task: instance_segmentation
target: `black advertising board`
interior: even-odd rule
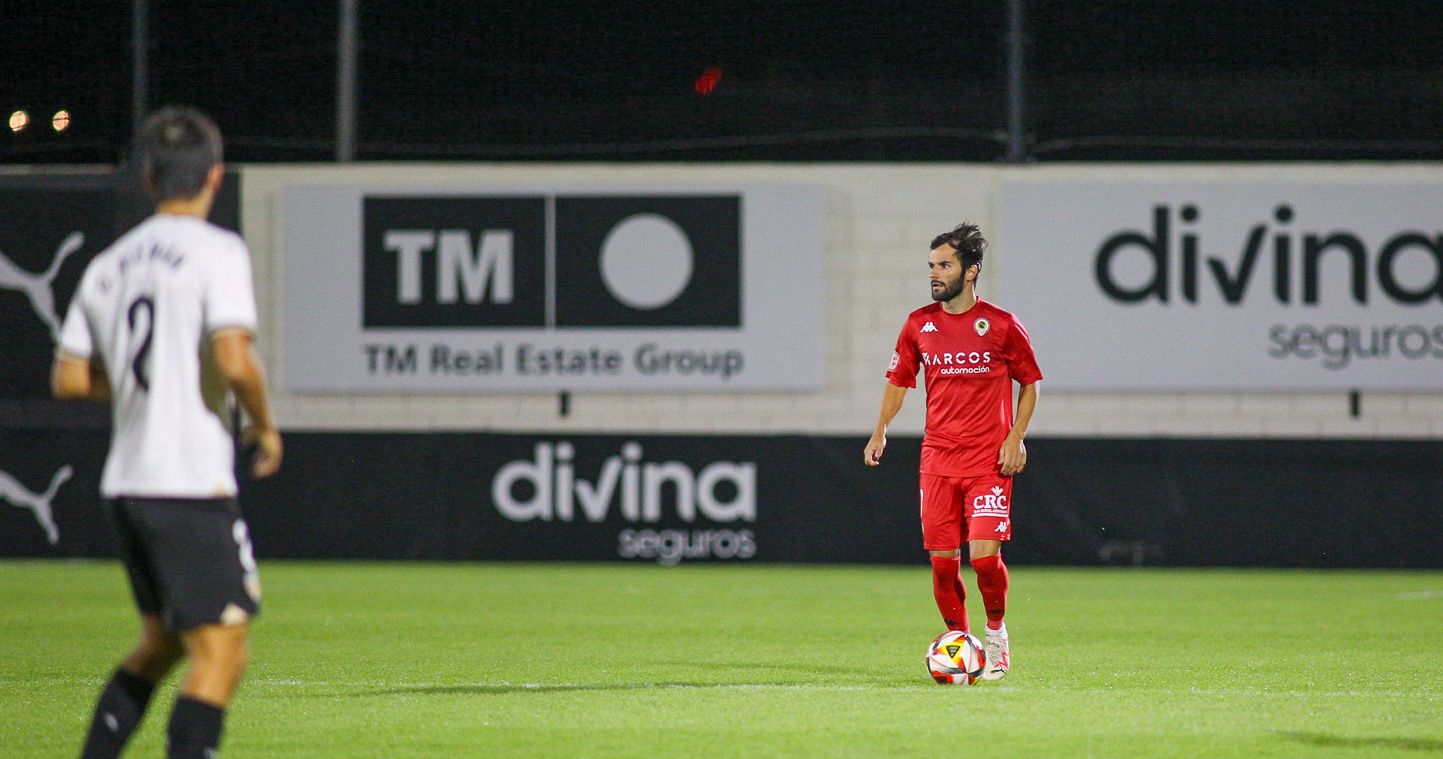
[[[115,239],[116,204],[112,177],[105,175],[78,175],[66,177],[0,177],[0,324],[0,353],[6,356],[7,370],[0,373],[0,398],[44,396],[48,391],[48,373],[66,308],[89,259]]]
[[[920,539],[914,503],[915,476],[903,480],[899,491],[891,478],[871,476],[838,440],[802,437],[550,436],[444,433],[408,435],[342,433],[305,435],[287,445],[289,477],[253,484],[246,502],[256,534],[275,533],[275,555],[299,557],[333,555],[359,558],[609,560],[638,559],[666,564],[710,559],[782,562],[904,561]],[[327,489],[340,482],[345,485],[298,508],[287,506],[290,495]],[[917,458],[904,449],[897,453],[897,465],[915,471]]]
[[[917,519],[917,439],[893,438],[881,467],[862,466],[863,437],[539,435],[471,433],[292,433],[286,436],[286,463],[275,479],[243,483],[242,504],[261,558],[697,562],[925,563]],[[1014,540],[1004,551],[1014,564],[1328,567],[1443,567],[1435,536],[1443,533],[1443,441],[1096,440],[1039,438],[1029,441],[1030,463],[1013,490]],[[0,556],[107,556],[114,547],[96,495],[107,429],[0,431]],[[51,511],[58,540],[50,545],[40,513]]]
[[[133,175],[121,173],[51,173],[0,175],[0,326],[0,355],[6,356],[6,370],[0,373],[0,399],[42,399],[48,396],[48,377],[53,351],[68,305],[89,260],[151,212],[152,204],[139,189]],[[239,230],[239,173],[227,174],[210,218],[214,223],[233,231]]]

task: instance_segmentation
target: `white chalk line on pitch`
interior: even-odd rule
[[[1393,597],[1397,600],[1430,600],[1443,598],[1443,590],[1431,590],[1427,591],[1422,591],[1399,593]]]
[[[518,683],[503,681],[450,682],[399,682],[379,680],[359,681],[309,680],[293,678],[245,678],[247,684],[269,686],[331,688],[387,688],[399,691],[437,689],[514,689],[524,691],[605,690],[611,689],[634,690],[698,690],[785,691],[819,690],[840,691],[883,691],[904,690],[911,686],[813,683],[782,683],[778,684],[738,683],[699,684],[695,683]],[[1141,689],[1137,693],[1167,693],[1212,696],[1318,696],[1340,698],[1401,697],[1431,702],[1443,699],[1443,695],[1415,690],[1347,690],[1325,691],[1298,689],[1278,690],[1261,687],[1215,688],[1190,687]],[[104,682],[102,678],[88,677],[48,677],[34,678],[0,677],[0,684],[68,684],[81,683],[97,686]],[[1059,692],[1117,696],[1119,688],[1079,688],[1031,687],[1025,689],[1034,692]],[[989,690],[1022,691],[1021,683],[978,684],[977,689]],[[925,680],[918,680],[923,684],[931,684]]]

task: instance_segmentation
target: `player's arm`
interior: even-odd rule
[[[888,382],[884,390],[878,423],[864,450],[864,463],[868,466],[878,466],[886,445],[886,432],[890,424],[902,407],[908,388],[899,386]]]
[[[1022,385],[1019,393],[1017,409],[1013,426],[1005,438],[999,452],[1000,473],[1004,476],[1010,476],[1019,473],[1025,468],[1027,456],[1024,440],[1028,425],[1035,409],[1038,397],[1037,383]]]
[[[79,400],[108,401],[111,397],[111,389],[102,362],[99,358],[83,304],[91,276],[88,268],[68,308],[62,325],[51,371],[51,390],[54,397],[61,400]]]
[[[267,400],[263,367],[252,346],[252,336],[249,330],[240,328],[217,330],[211,337],[217,367],[251,422],[245,434],[246,441],[257,444],[257,451],[253,466],[253,475],[258,478],[268,477],[279,469],[283,452],[282,442]]]
[[[51,389],[54,397],[63,400],[79,400],[106,401],[110,399],[111,392],[108,380],[101,365],[89,358],[83,358],[57,350],[51,373]]]

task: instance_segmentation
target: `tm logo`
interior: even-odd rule
[[[366,328],[590,328],[719,327],[737,329],[741,326],[741,198],[733,195],[596,195],[503,195],[443,196],[366,196],[362,206],[362,326]]]

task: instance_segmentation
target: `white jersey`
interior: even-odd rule
[[[224,328],[256,329],[256,314],[248,249],[240,237],[195,217],[157,213],[128,232],[89,263],[62,327],[59,349],[66,355],[102,362],[113,394],[113,432],[100,489],[104,497],[216,498],[235,495],[234,454],[226,407],[226,387],[211,358],[210,335]]]

